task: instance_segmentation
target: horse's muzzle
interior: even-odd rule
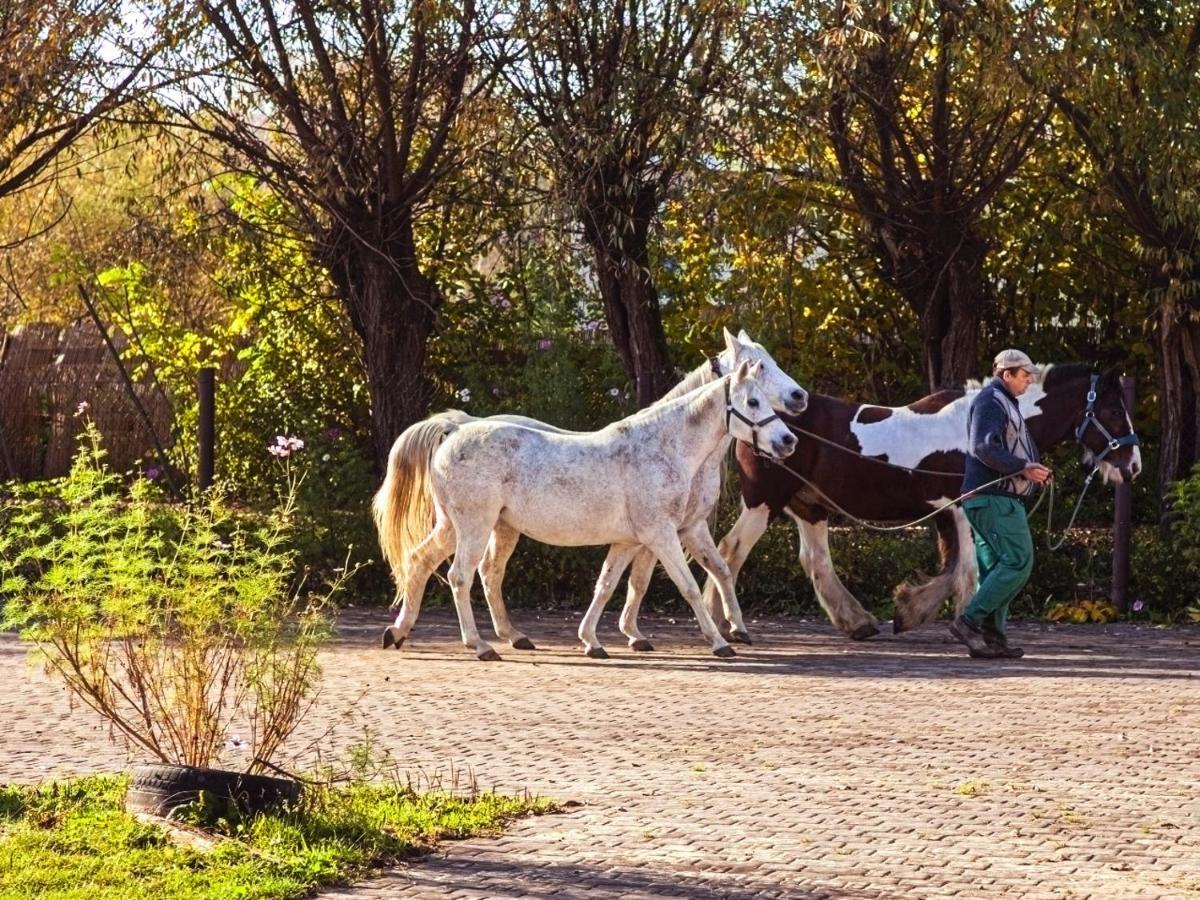
[[[790,414],[797,415],[804,412],[808,405],[808,394],[804,389],[797,388],[791,392],[785,402],[786,411]]]
[[[771,441],[771,445],[772,455],[778,459],[783,459],[791,455],[797,447],[797,438],[793,435],[789,433]]]

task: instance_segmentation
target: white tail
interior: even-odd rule
[[[429,465],[433,454],[444,439],[471,417],[456,411],[447,411],[410,426],[395,441],[390,451],[385,479],[373,501],[373,513],[383,557],[390,565],[397,587],[397,602],[406,586],[412,552],[429,534],[433,528],[435,512],[429,477]]]

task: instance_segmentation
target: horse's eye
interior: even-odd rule
[[[753,409],[757,409],[759,406],[759,400],[752,398],[748,400],[748,406]]]

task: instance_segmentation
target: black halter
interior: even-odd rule
[[[1092,374],[1086,399],[1087,405],[1080,423],[1075,432],[1075,438],[1082,446],[1084,435],[1089,426],[1097,428],[1107,443],[1105,448],[1094,460],[1097,467],[1104,457],[1123,446],[1136,446],[1140,443],[1137,434],[1131,430],[1129,434],[1118,437],[1114,437],[1097,418],[1094,408],[1097,397],[1097,387],[1100,379],[1100,375]]]
[[[756,455],[765,456],[759,449],[758,442],[758,428],[780,418],[774,413],[756,421],[749,418],[734,407],[731,402],[730,387],[732,375],[725,378],[724,389],[725,399],[726,419],[725,428],[729,429],[731,418],[735,417],[751,428],[752,446]],[[718,366],[714,360],[714,369]]]

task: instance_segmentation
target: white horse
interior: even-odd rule
[[[478,634],[470,603],[470,586],[497,527],[558,546],[613,545],[604,570],[618,572],[644,547],[658,558],[691,607],[716,656],[731,656],[735,653],[714,626],[682,551],[681,532],[709,558],[720,559],[705,520],[694,524],[690,512],[694,481],[715,456],[719,459],[732,437],[744,440],[774,458],[783,459],[796,448],[795,436],[769,409],[770,403],[756,382],[765,367],[760,363],[741,363],[736,372],[683,396],[650,408],[592,433],[556,433],[507,422],[481,420],[460,424],[436,416],[408,428],[392,446],[385,482],[375,497],[374,512],[384,556],[391,565],[404,602],[396,623],[384,632],[384,647],[403,643],[416,620],[429,575],[453,553],[449,576],[464,643],[482,660],[500,658]]]
[[[775,411],[800,414],[808,404],[808,393],[781,369],[765,348],[742,330],[736,338],[726,329],[722,330],[726,349],[691,372],[655,405],[668,402],[735,370],[743,362],[763,363],[755,379]],[[734,590],[734,577],[720,555],[709,553],[703,536],[693,537],[698,520],[708,521],[720,495],[724,454],[717,454],[701,469],[694,482],[687,523],[681,537],[689,553],[698,560],[717,587],[723,608],[711,614],[723,624],[729,623],[723,633],[726,639],[749,641]],[[519,532],[500,524],[492,535],[479,571],[496,636],[518,649],[535,649],[531,641],[512,625],[503,600],[502,585],[508,561],[519,539]],[[641,547],[633,559],[626,604],[619,623],[633,650],[648,651],[655,649],[637,628],[637,609],[649,583],[656,559],[651,551]],[[628,561],[621,562],[628,548],[623,547],[604,566],[592,602],[580,625],[579,635],[588,657],[607,658],[595,632],[599,617]],[[518,414],[490,416],[486,421],[507,422],[558,434],[576,434]],[[434,416],[459,426],[480,419],[454,409]],[[384,648],[393,643],[385,631]]]

